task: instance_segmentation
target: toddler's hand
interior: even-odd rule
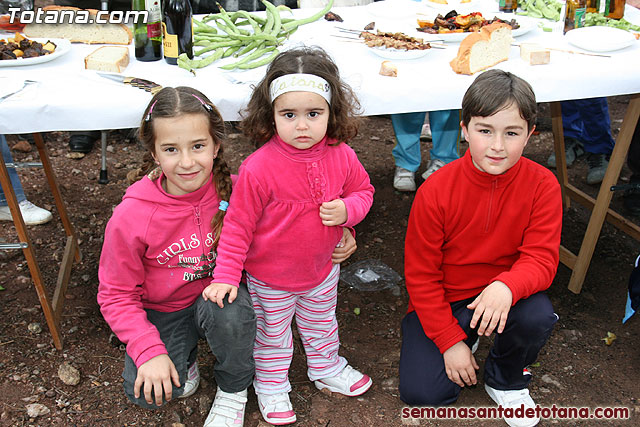
[[[345,203],[340,199],[336,199],[329,202],[325,202],[321,204],[320,211],[320,217],[324,226],[335,226],[344,224],[347,220],[347,212]]]
[[[339,243],[334,250],[332,254],[332,261],[335,265],[341,263],[350,257],[354,253],[357,248],[356,241],[351,232],[348,228],[343,228],[343,235]]]
[[[226,294],[229,294],[228,301],[231,304],[235,300],[237,296],[238,288],[232,285],[221,283],[212,283],[202,291],[202,295],[205,301],[210,300],[215,303],[221,308],[224,308],[223,300]]]

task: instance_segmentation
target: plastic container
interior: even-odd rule
[[[375,259],[369,259],[356,262],[341,271],[340,279],[349,286],[361,291],[378,291],[391,288],[397,285],[403,278],[391,268],[379,260]]]

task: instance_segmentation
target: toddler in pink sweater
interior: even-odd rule
[[[307,358],[308,376],[317,387],[350,396],[357,396],[367,391],[372,383],[370,378],[354,369],[339,354],[338,326],[335,313],[340,265],[332,261],[332,252],[341,240],[344,227],[353,227],[365,217],[372,205],[374,189],[364,168],[351,148],[344,143],[357,134],[356,112],[359,105],[354,93],[340,78],[337,66],[325,52],[318,48],[300,48],[281,53],[272,63],[251,97],[242,129],[261,146],[241,164],[221,236],[212,284],[203,291],[204,298],[218,303],[238,286],[244,269],[247,273],[247,283],[257,318],[257,332],[254,350],[256,373],[254,384],[260,410],[266,422],[278,425],[293,423],[297,419],[288,395],[292,388],[287,377],[293,351],[291,324],[294,315]]]

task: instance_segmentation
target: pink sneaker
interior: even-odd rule
[[[327,389],[332,392],[336,392],[348,396],[357,396],[366,392],[372,386],[372,381],[369,376],[361,373],[353,368],[348,364],[338,376],[314,381],[315,386],[320,390]]]
[[[296,415],[294,411],[287,392],[271,394],[256,393],[260,411],[265,421],[274,425],[284,425],[294,423],[296,420]]]

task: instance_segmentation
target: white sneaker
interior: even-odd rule
[[[423,141],[431,140],[432,138],[432,134],[431,130],[430,125],[429,123],[425,123],[422,127],[420,136],[420,140]]]
[[[422,178],[426,180],[430,175],[446,164],[441,160],[437,159],[432,159],[434,160],[430,160],[427,166],[427,170],[422,174]]]
[[[286,392],[275,394],[265,394],[256,392],[257,396],[258,404],[261,413],[265,421],[274,425],[282,425],[294,423],[296,420],[296,416],[289,398],[289,394]]]
[[[204,423],[204,427],[242,427],[244,421],[245,407],[247,400],[247,389],[234,393],[229,393],[222,391],[218,386],[215,398],[207,418]]]
[[[525,388],[520,390],[497,390],[485,384],[485,389],[494,402],[502,406],[503,409],[511,408],[515,411],[517,409],[523,407],[524,409],[524,414],[530,408],[535,409],[535,404],[529,394],[529,390]],[[519,418],[514,416],[510,418],[505,417],[504,419],[507,424],[512,427],[531,427],[537,425],[541,419],[538,417],[531,418],[525,417]]]
[[[19,203],[19,207],[24,221],[26,225],[33,225],[44,224],[52,219],[52,213],[35,205],[27,200],[25,200]],[[10,210],[8,206],[2,206],[0,209],[0,221],[12,221],[13,219]]]
[[[471,349],[472,354],[475,354],[479,346],[480,339],[479,335],[476,340],[472,346]]]
[[[186,379],[182,395],[177,398],[185,398],[190,396],[194,394],[199,386],[200,380],[200,376],[197,361],[192,364],[187,373],[187,379]]]
[[[415,173],[401,167],[397,166],[395,171],[393,184],[395,189],[399,191],[408,192],[412,192],[416,190],[416,185],[414,175]]]
[[[315,386],[320,390],[327,389],[332,392],[336,392],[348,396],[357,396],[366,392],[372,386],[372,381],[369,376],[361,373],[353,368],[348,364],[338,376],[314,381]]]

